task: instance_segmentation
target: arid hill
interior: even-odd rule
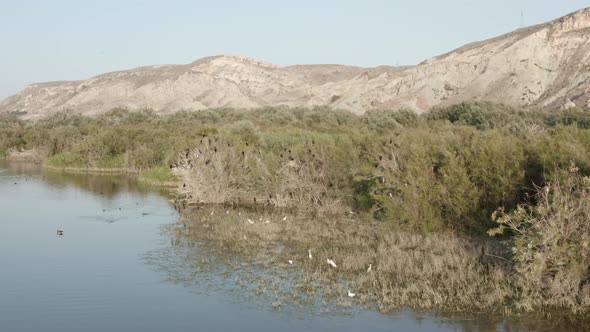
[[[431,58],[416,66],[363,68],[338,65],[304,65],[280,67],[269,63],[238,56],[219,56],[204,58],[189,64],[150,66],[100,75],[83,81],[56,82],[32,84],[19,93],[0,102],[0,112],[23,112],[25,118],[38,118],[57,111],[70,110],[89,115],[98,114],[116,107],[131,108],[151,108],[163,113],[221,107],[249,108],[272,105],[306,106],[323,105],[351,110],[358,113],[373,109],[390,109],[409,108],[421,113],[436,105],[475,100],[485,100],[520,105],[531,105],[555,108],[577,106],[585,108],[590,106],[590,7],[548,23],[521,29],[496,38],[467,45],[443,55]]]

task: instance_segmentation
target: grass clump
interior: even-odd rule
[[[144,171],[140,173],[139,177],[142,181],[150,183],[160,184],[164,184],[175,183],[177,179],[175,175],[171,171],[169,168],[163,166],[159,166]]]

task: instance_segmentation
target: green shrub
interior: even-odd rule
[[[140,179],[147,182],[152,183],[166,183],[175,181],[176,177],[174,175],[171,171],[169,167],[160,166],[148,169],[140,173]]]
[[[489,231],[491,235],[513,233],[509,241],[517,270],[522,281],[522,307],[529,310],[540,307],[565,307],[576,313],[587,311],[590,306],[590,178],[581,176],[577,167],[571,166],[568,170],[555,172],[554,180],[539,189],[537,203],[533,205],[520,205],[515,211],[508,213],[501,212],[496,220],[500,226]]]
[[[78,167],[86,167],[87,165],[86,161],[81,155],[69,152],[63,152],[53,156],[48,159],[46,163],[50,166],[59,168]]]
[[[490,216],[498,207],[511,211],[520,203],[531,201],[533,185],[543,185],[555,165],[564,167],[574,160],[583,174],[590,174],[590,131],[584,128],[586,113],[578,110],[552,112],[523,110],[487,103],[464,103],[434,110],[421,116],[408,111],[371,111],[359,116],[345,111],[319,107],[314,109],[281,107],[250,110],[217,109],[200,112],[184,112],[160,116],[148,110],[134,112],[117,108],[94,119],[64,112],[33,123],[6,117],[0,130],[0,155],[12,150],[40,149],[48,153],[48,163],[64,167],[121,168],[143,171],[152,169],[189,166],[181,162],[184,156],[201,151],[202,157],[195,161],[201,171],[197,178],[206,181],[220,180],[233,195],[220,192],[223,187],[209,188],[201,193],[215,189],[218,199],[257,198],[268,204],[297,205],[326,209],[331,203],[333,211],[347,212],[353,209],[377,219],[425,230],[448,228],[471,233],[481,233],[492,225]]]

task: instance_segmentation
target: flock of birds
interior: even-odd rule
[[[339,267],[333,259],[327,258],[326,263],[335,269]],[[354,298],[357,294],[349,290],[348,289],[347,293],[347,297]],[[268,224],[272,222],[268,219],[263,222],[264,218],[261,216],[258,221],[264,224]],[[256,223],[255,221],[249,218],[246,218],[246,222],[250,225],[255,225]],[[313,257],[311,249],[308,249],[307,257],[310,261]],[[369,264],[366,272],[370,274],[373,268],[372,264]],[[295,260],[290,259],[286,261],[289,265],[293,265]],[[215,210],[212,210],[209,214],[213,216],[215,214]],[[281,219],[284,221],[289,217],[285,216]],[[230,214],[230,210],[226,210],[226,214]],[[237,214],[241,216],[241,211]],[[244,236],[244,239],[247,239],[247,236]]]
[[[333,268],[338,268],[338,266],[334,260],[329,258],[326,259],[327,264],[331,266]],[[347,296],[351,298],[354,298],[357,294],[349,290],[347,292]],[[308,259],[312,261],[313,257],[311,249],[308,249]],[[369,264],[367,269],[366,272],[370,274],[373,268],[372,264]],[[248,224],[252,225],[256,224],[252,219],[248,218],[245,220],[249,223]],[[286,262],[290,265],[294,265],[294,260],[290,259]],[[268,220],[267,220],[262,224],[268,224],[272,221]],[[287,220],[287,216],[286,216],[281,220],[285,221]],[[264,219],[260,216],[259,221],[261,221]],[[212,211],[210,215],[214,215],[214,211]],[[225,212],[229,215],[229,210]],[[243,239],[247,239],[246,235]]]

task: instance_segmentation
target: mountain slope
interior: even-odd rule
[[[337,65],[305,65],[281,67],[268,63],[238,56],[221,56],[204,58],[187,65],[173,65],[151,66],[104,74],[84,81],[56,82],[32,84],[19,93],[0,102],[0,112],[23,112],[27,118],[35,118],[63,110],[71,110],[90,115],[98,114],[116,107],[135,108],[150,108],[166,113],[181,110],[196,110],[219,107],[247,108],[272,105],[308,106],[323,105],[347,109],[360,113],[370,109],[383,108],[409,108],[421,112],[437,105],[474,100],[485,100],[521,105],[534,105],[555,108],[569,106],[590,107],[590,7],[548,23],[522,29],[489,40],[473,43],[440,56],[431,58],[416,66],[363,68]]]

